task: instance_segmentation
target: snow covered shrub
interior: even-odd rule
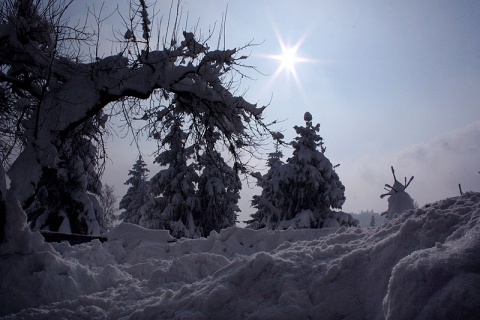
[[[388,210],[381,215],[386,215],[386,219],[392,219],[396,215],[408,210],[415,209],[415,205],[414,201],[410,196],[405,190],[409,185],[414,178],[413,175],[407,183],[406,176],[404,184],[400,183],[396,178],[395,173],[393,166],[392,165],[391,170],[394,178],[394,182],[393,186],[385,184],[385,189],[389,192],[380,196],[382,199],[386,196],[389,196],[388,201]]]
[[[304,228],[315,228],[330,227],[342,225],[356,225],[356,221],[348,213],[331,211],[331,208],[341,208],[345,200],[344,191],[345,189],[331,163],[324,154],[323,139],[319,134],[320,124],[313,126],[311,113],[306,112],[304,118],[306,122],[306,127],[298,126],[294,127],[298,135],[291,143],[294,149],[292,157],[284,164],[276,160],[272,162],[269,172],[259,179],[259,185],[265,190],[260,197],[254,197],[253,203],[258,209],[249,222],[251,227],[256,228],[266,227],[271,229]]]
[[[123,209],[119,217],[125,222],[136,224],[140,224],[140,220],[142,216],[142,212],[144,205],[150,201],[150,194],[149,183],[147,179],[149,170],[141,155],[140,155],[128,174],[130,176],[125,184],[130,186],[127,191],[127,192],[122,198],[119,204],[119,209]]]

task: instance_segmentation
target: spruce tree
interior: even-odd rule
[[[161,166],[166,167],[153,176],[150,181],[150,185],[153,198],[144,212],[142,219],[142,225],[149,228],[156,229],[164,229],[169,230],[174,237],[179,238],[183,237],[192,238],[196,238],[201,236],[201,232],[195,224],[195,219],[198,214],[199,200],[195,193],[195,188],[198,181],[198,175],[195,169],[194,163],[190,160],[194,154],[194,146],[186,146],[188,138],[188,134],[183,130],[183,122],[178,116],[168,116],[163,125],[170,130],[161,142],[164,147],[162,152],[156,157],[155,162]]]
[[[314,228],[331,227],[341,225],[355,225],[356,221],[348,213],[331,211],[332,208],[340,209],[345,200],[344,191],[345,189],[331,163],[324,154],[323,138],[318,134],[321,125],[313,126],[311,113],[306,112],[304,118],[307,126],[294,126],[298,135],[291,143],[293,150],[293,155],[287,160],[286,164],[280,165],[273,170],[275,175],[269,176],[269,174],[262,179],[261,186],[267,191],[260,196],[254,199],[254,205],[259,209],[250,222],[251,227],[260,227],[265,226],[272,229],[301,228]],[[270,187],[274,192],[274,196],[268,191]]]
[[[115,214],[116,210],[116,206],[117,197],[115,194],[115,189],[112,185],[104,184],[102,188],[102,192],[100,198],[101,202],[104,212],[104,219],[105,231],[110,231],[118,222],[118,218]]]
[[[150,197],[149,184],[147,179],[149,170],[140,154],[137,160],[128,174],[130,176],[125,183],[126,185],[130,185],[126,193],[122,198],[119,204],[119,209],[123,209],[119,218],[128,223],[139,224],[142,214],[143,206],[149,201]]]
[[[66,233],[87,234],[98,235],[105,231],[104,212],[99,200],[102,186],[100,179],[98,160],[98,149],[94,142],[99,134],[97,122],[104,122],[103,116],[99,114],[95,121],[90,121],[81,127],[58,148],[61,161],[55,166],[43,166],[41,177],[36,192],[23,204],[32,228],[38,230],[56,231]]]
[[[370,227],[375,227],[376,225],[375,217],[372,213],[370,224]]]
[[[310,210],[321,213],[327,212],[329,208],[335,208],[340,209],[345,201],[344,193],[345,189],[334,169],[333,165],[324,154],[326,149],[323,145],[323,139],[318,133],[320,128],[320,124],[313,126],[311,113],[306,112],[304,118],[306,122],[306,127],[296,126],[294,128],[298,135],[291,143],[294,150],[292,158],[286,159],[290,169],[288,185],[288,191],[289,197],[285,208],[290,218],[303,210]]]
[[[253,175],[257,180],[257,184],[262,190],[261,195],[253,195],[252,206],[258,210],[255,213],[251,215],[252,219],[246,222],[249,228],[257,229],[265,227],[269,229],[275,229],[275,227],[283,218],[282,209],[284,200],[286,196],[283,192],[284,191],[280,182],[282,179],[282,168],[285,168],[282,160],[283,154],[279,147],[279,143],[276,141],[274,152],[269,153],[267,163],[268,171],[264,176],[257,172]]]
[[[212,230],[219,231],[225,228],[235,226],[237,215],[239,208],[237,204],[240,197],[241,182],[236,171],[226,163],[220,153],[215,150],[214,145],[219,137],[214,132],[210,132],[207,136],[208,140],[205,145],[205,149],[199,159],[199,166],[201,173],[199,178],[197,195],[200,200],[200,212],[198,218],[198,225],[201,229],[203,236],[208,236]]]

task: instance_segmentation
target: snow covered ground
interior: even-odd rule
[[[203,239],[174,241],[167,232],[147,230],[132,224],[121,224],[108,235],[109,241],[103,244],[98,241],[80,245],[38,243],[40,235],[23,228],[21,219],[16,220],[16,235],[10,232],[10,239],[16,236],[17,245],[0,246],[0,317],[10,319],[286,319],[478,319],[480,312],[480,193],[468,193],[460,197],[446,199],[406,213],[375,228],[347,228],[273,232],[231,228]]]

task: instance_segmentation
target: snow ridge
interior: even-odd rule
[[[30,253],[15,253],[1,256],[0,316],[10,319],[48,319],[66,317],[109,319],[129,318],[134,319],[293,319],[414,319],[450,318],[455,319],[471,319],[477,314],[480,301],[480,193],[467,193],[462,196],[443,200],[416,210],[411,210],[375,228],[335,228],[275,231],[229,228],[200,239],[182,239],[175,242],[163,231],[148,231],[133,224],[123,224],[109,234],[109,241],[71,246],[65,243],[52,245],[55,250],[34,250]]]

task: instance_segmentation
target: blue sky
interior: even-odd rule
[[[184,18],[188,14],[187,29],[192,30],[199,18],[199,28],[205,36],[217,21],[217,28],[228,5],[225,40],[227,48],[240,47],[252,41],[260,45],[247,48],[244,54],[249,54],[248,64],[256,67],[261,73],[245,70],[255,80],[243,80],[242,85],[248,101],[270,105],[265,114],[267,120],[285,120],[279,125],[289,142],[295,135],[293,125],[302,125],[304,111],[312,113],[314,122],[321,122],[321,133],[327,148],[326,155],[334,164],[341,163],[337,171],[346,189],[345,211],[386,210],[387,200],[379,198],[385,183],[393,183],[389,166],[394,165],[398,177],[415,175],[415,179],[407,190],[419,205],[458,194],[458,183],[462,184],[464,190],[480,190],[480,74],[480,1],[474,1],[260,1],[204,1],[183,0],[181,4]],[[106,171],[105,182],[115,185],[120,197],[125,191],[123,184],[136,157],[135,149],[126,149],[129,142],[115,139],[110,142],[109,153],[113,162]],[[279,38],[288,46],[299,44],[297,55],[309,61],[295,63],[295,76],[285,70],[274,76],[281,62],[267,57],[281,53]],[[239,220],[244,220],[252,212],[249,206],[251,198],[258,190],[250,190],[245,186],[241,206],[244,211]],[[123,30],[117,14],[106,20],[103,32],[108,40],[112,29]],[[167,18],[170,1],[159,2],[155,7]],[[78,1],[74,8],[79,16],[84,9],[83,1]],[[106,3],[105,11],[115,6],[116,0]],[[215,35],[209,44],[213,49],[218,43]],[[284,149],[285,157],[291,156],[291,150]],[[158,168],[151,166],[153,174]],[[259,162],[258,169],[265,165]]]

